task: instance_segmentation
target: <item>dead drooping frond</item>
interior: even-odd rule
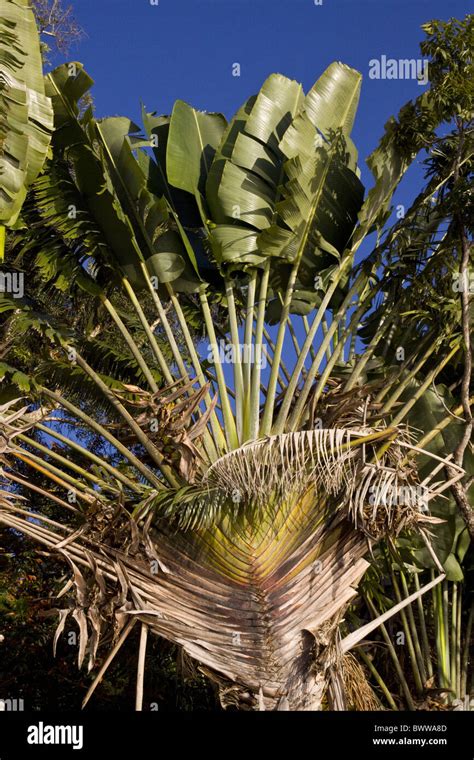
[[[208,408],[203,413],[199,408],[204,399],[209,395],[210,383],[205,383],[198,391],[194,387],[197,381],[191,380],[185,383],[178,381],[154,393],[150,393],[137,386],[127,384],[123,384],[123,390],[115,390],[114,394],[133,410],[135,422],[145,431],[164,457],[163,461],[170,466],[175,465],[180,476],[188,483],[194,482],[196,472],[207,459],[206,449],[195,445],[204,434],[210,417],[214,410],[217,400],[217,396],[211,401]],[[122,443],[130,443],[135,440],[125,425],[115,425]]]
[[[350,653],[343,656],[342,660],[341,673],[343,681],[346,703],[346,709],[353,709],[359,711],[374,711],[381,710],[381,704],[370,684],[364,669],[355,656]]]
[[[227,454],[212,464],[205,476],[204,483],[217,488],[224,498],[260,505],[267,504],[270,499],[282,504],[302,493],[311,486],[323,486],[331,496],[336,494],[354,478],[356,467],[356,454],[351,448],[351,431],[332,428],[282,434],[247,444]]]

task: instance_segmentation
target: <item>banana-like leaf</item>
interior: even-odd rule
[[[15,224],[26,196],[27,189],[36,178],[41,170],[47,154],[53,127],[53,113],[50,99],[45,95],[39,39],[33,12],[27,0],[1,0],[0,5],[0,224],[11,227]],[[0,249],[0,260],[3,260],[3,244]]]
[[[337,265],[354,229],[363,198],[363,188],[358,178],[357,153],[349,136],[358,103],[361,76],[344,64],[334,63],[323,74],[304,99],[300,84],[273,74],[264,84],[258,96],[247,101],[229,125],[214,159],[207,185],[207,200],[217,227],[210,232],[217,261],[235,266],[242,264],[260,266],[270,257],[280,259],[283,266],[272,282],[276,296],[268,311],[271,321],[278,319],[281,303],[280,292],[284,291],[291,267],[296,264],[298,269],[291,311],[306,314],[317,304],[320,297],[315,286],[315,276]]]
[[[338,264],[354,230],[363,197],[363,187],[358,177],[356,151],[350,138],[350,134],[359,98],[361,75],[343,64],[334,63],[326,70],[307,95],[302,108],[280,142],[280,148],[287,158],[285,165],[286,180],[282,192],[282,199],[277,205],[278,223],[259,238],[263,250],[272,238],[290,253],[290,261],[299,266],[291,308],[292,313],[308,314],[319,302],[320,296],[315,285],[315,276],[329,275]],[[281,302],[276,299],[276,307]]]
[[[462,572],[459,565],[470,542],[469,535],[464,521],[450,492],[446,492],[429,506],[431,514],[443,521],[432,526],[430,530],[433,549],[445,568],[449,580],[462,580]],[[436,390],[428,389],[417,402],[409,414],[408,421],[410,425],[426,434],[435,429],[446,416],[446,410],[453,407],[453,400],[447,388],[437,385]],[[461,420],[453,418],[449,425],[436,435],[426,446],[427,451],[442,457],[445,452],[455,451],[463,435],[464,426]],[[420,567],[435,567],[433,560],[424,543],[414,536],[410,542],[401,538],[402,556],[408,558]],[[429,456],[421,456],[419,460],[420,479],[428,477],[433,468],[433,462]],[[463,466],[468,477],[474,475],[474,455],[468,447],[465,453]],[[410,385],[411,392],[419,387],[419,383],[413,381]]]
[[[91,217],[96,227],[104,237],[105,243],[113,252],[119,265],[134,281],[138,279],[139,248],[134,235],[132,225],[122,209],[112,183],[104,173],[104,163],[97,153],[98,145],[94,133],[95,123],[90,113],[85,115],[83,121],[79,121],[78,99],[89,89],[91,81],[79,63],[63,64],[49,74],[46,80],[47,93],[52,97],[55,115],[56,131],[54,137],[54,145],[60,152],[68,145],[67,158],[74,168],[74,180],[79,196],[75,205],[79,219],[83,211]]]
[[[266,80],[257,96],[249,99],[239,110],[228,126],[217,151],[210,171],[206,187],[206,196],[213,222],[219,226],[211,232],[211,238],[218,261],[223,262],[254,264],[264,263],[265,257],[257,247],[258,233],[271,225],[275,211],[275,204],[279,196],[279,186],[283,179],[283,168],[285,157],[279,147],[279,142],[301,105],[303,96],[301,84],[274,73]],[[243,251],[239,257],[238,248],[243,244]]]
[[[219,144],[226,125],[226,120],[222,114],[202,112],[195,109],[183,101],[176,100],[171,117],[167,146],[167,153],[166,162],[168,178],[171,185],[197,196],[203,195],[210,168],[216,149]]]
[[[199,284],[196,260],[191,246],[186,249],[181,237],[176,231],[165,229],[170,216],[166,199],[154,197],[147,187],[147,179],[140,164],[135,157],[133,150],[143,146],[141,140],[135,136],[139,129],[127,119],[116,117],[99,121],[97,128],[105,147],[112,180],[121,204],[132,224],[137,242],[151,276],[157,277],[159,282],[164,283],[175,281],[185,272],[187,255],[190,262],[184,277],[190,289]]]
[[[202,224],[202,219],[195,197],[188,192],[173,186],[168,182],[167,161],[167,150],[171,117],[166,115],[158,115],[146,111],[145,107],[142,107],[142,120],[145,132],[152,147],[153,158],[142,150],[138,152],[137,159],[142,166],[144,172],[148,179],[148,188],[154,195],[165,198],[184,226],[188,228],[199,228]]]
[[[80,118],[77,100],[90,88],[91,80],[78,62],[57,67],[47,78],[47,89],[53,100],[56,121],[55,146],[61,152],[68,146],[67,159],[73,167],[73,177],[77,190],[77,199],[70,206],[75,209],[76,216],[96,229],[113,259],[135,287],[145,287],[141,263],[146,264],[150,276],[156,277],[159,283],[174,282],[176,289],[196,290],[200,283],[192,245],[186,245],[186,236],[179,220],[175,222],[176,229],[169,228],[173,215],[166,198],[156,196],[148,189],[151,183],[145,171],[152,168],[149,162],[137,159],[135,152],[149,143],[139,135],[138,127],[126,118],[117,117],[95,122],[91,109]],[[58,206],[55,217],[64,212],[64,202],[57,196],[54,202]]]

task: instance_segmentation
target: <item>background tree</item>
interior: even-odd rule
[[[51,53],[60,53],[64,56],[68,54],[72,46],[77,45],[86,34],[75,18],[73,5],[60,0],[32,0],[31,4],[34,12],[39,33],[43,36],[42,45],[42,54],[48,62]],[[53,42],[53,49],[49,43]],[[47,43],[44,38],[48,39]]]

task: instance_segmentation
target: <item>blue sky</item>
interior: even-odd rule
[[[175,99],[180,98],[203,110],[220,111],[229,119],[249,95],[257,91],[267,76],[276,71],[302,82],[306,91],[332,60],[340,60],[358,69],[364,76],[360,104],[353,137],[359,151],[363,184],[370,185],[370,175],[363,162],[377,144],[386,120],[408,101],[425,89],[413,80],[375,80],[369,78],[369,61],[374,58],[419,58],[419,43],[422,38],[421,24],[433,18],[463,17],[470,9],[468,2],[432,0],[326,0],[319,6],[312,0],[159,0],[158,5],[151,5],[150,0],[72,0],[77,18],[87,35],[78,46],[70,51],[69,58],[82,61],[96,83],[93,90],[98,116],[126,115],[140,123],[140,102],[160,113],[170,113]],[[398,202],[408,204],[419,188],[420,171],[414,166],[395,197]],[[232,77],[232,65],[237,62],[241,65],[241,77]]]

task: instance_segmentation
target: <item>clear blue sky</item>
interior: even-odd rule
[[[276,71],[302,82],[306,91],[330,62],[340,60],[358,69],[364,76],[359,110],[353,134],[359,153],[364,184],[371,184],[364,161],[379,140],[385,122],[404,102],[417,96],[424,89],[414,80],[372,80],[368,75],[370,60],[385,55],[389,58],[418,58],[422,23],[434,18],[463,17],[473,7],[460,0],[326,0],[318,7],[313,0],[159,0],[158,5],[151,5],[150,0],[71,0],[78,20],[88,35],[71,51],[68,58],[81,60],[96,83],[93,90],[98,116],[126,115],[140,123],[140,102],[160,113],[170,113],[174,100],[180,98],[203,110],[223,112],[228,119],[249,95],[257,91],[266,77]],[[420,173],[414,167],[397,195],[398,202],[408,203],[419,187]],[[232,65],[240,62],[241,77],[232,77]]]

